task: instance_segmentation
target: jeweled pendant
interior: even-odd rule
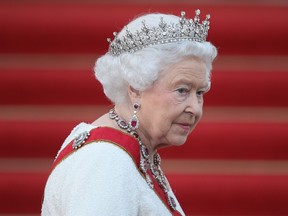
[[[136,130],[139,126],[139,122],[137,116],[134,114],[129,122],[129,127],[130,125],[131,130]]]
[[[176,206],[177,206],[175,199],[171,196],[167,194],[167,200],[170,207],[174,210],[176,210]]]
[[[111,109],[109,112],[109,116],[111,119],[115,119],[117,116],[117,115],[114,109]]]
[[[136,131],[132,131],[131,133],[137,140],[139,137],[139,136],[137,132]]]
[[[147,147],[143,145],[142,144],[140,148],[142,156],[146,159],[149,157],[149,151]]]
[[[161,177],[160,177],[156,179],[159,184],[159,185],[163,190],[165,193],[168,192],[168,188],[166,180]]]
[[[134,103],[133,106],[134,110],[137,111],[140,109],[140,104],[136,103]]]
[[[147,166],[146,162],[144,158],[141,158],[140,161],[140,169],[142,173],[147,173]]]
[[[118,120],[117,123],[119,127],[123,129],[127,129],[128,127],[128,125],[126,121],[122,120]]]
[[[150,188],[153,189],[154,187],[153,181],[152,180],[150,176],[148,176],[150,175],[146,173],[145,178],[146,176],[146,181]]]
[[[153,164],[151,164],[150,167],[151,172],[157,181],[158,176],[160,176],[160,174],[158,168]]]
[[[161,162],[161,158],[159,154],[157,153],[156,153],[153,158],[153,162],[156,166],[160,166]]]

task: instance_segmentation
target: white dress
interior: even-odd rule
[[[134,216],[138,215],[143,216],[162,216],[171,215],[170,211],[164,204],[155,192],[148,185],[140,173],[130,155],[118,146],[111,143],[103,141],[91,144],[82,147],[58,164],[49,177],[45,189],[44,197],[41,216],[93,216],[97,215],[106,216]],[[82,123],[73,130],[64,143],[60,151],[79,134],[85,131],[89,131],[95,127],[89,124]],[[177,210],[183,215],[185,215],[173,193],[170,193],[177,203]]]

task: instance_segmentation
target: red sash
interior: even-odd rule
[[[98,127],[90,131],[90,135],[84,141],[83,145],[91,144],[92,143],[96,143],[100,141],[105,141],[116,145],[121,148],[130,155],[133,160],[142,176],[144,177],[143,173],[139,170],[140,160],[140,149],[139,145],[137,141],[134,137],[115,129],[107,127]],[[152,175],[150,171],[148,172],[154,184],[154,190],[158,196],[170,211],[171,211],[172,215],[177,216],[182,215],[177,211],[173,210],[169,205],[166,198],[164,191],[160,188],[158,184]],[[72,140],[59,154],[53,163],[51,173],[59,163],[77,150],[73,148],[73,144],[74,140]]]

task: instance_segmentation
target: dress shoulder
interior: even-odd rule
[[[47,204],[52,202],[56,199],[62,200],[63,205],[60,207],[69,215],[119,215],[123,210],[123,215],[137,215],[138,197],[140,192],[137,185],[142,182],[137,168],[131,157],[124,151],[118,147],[108,142],[101,142],[90,144],[80,149],[60,163],[51,174],[48,180],[45,191],[45,195]]]

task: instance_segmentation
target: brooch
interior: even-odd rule
[[[90,135],[90,133],[86,131],[83,131],[85,132],[79,134],[74,140],[73,145],[72,143],[72,148],[76,150],[77,149],[81,147],[82,145],[83,147],[83,145]]]

